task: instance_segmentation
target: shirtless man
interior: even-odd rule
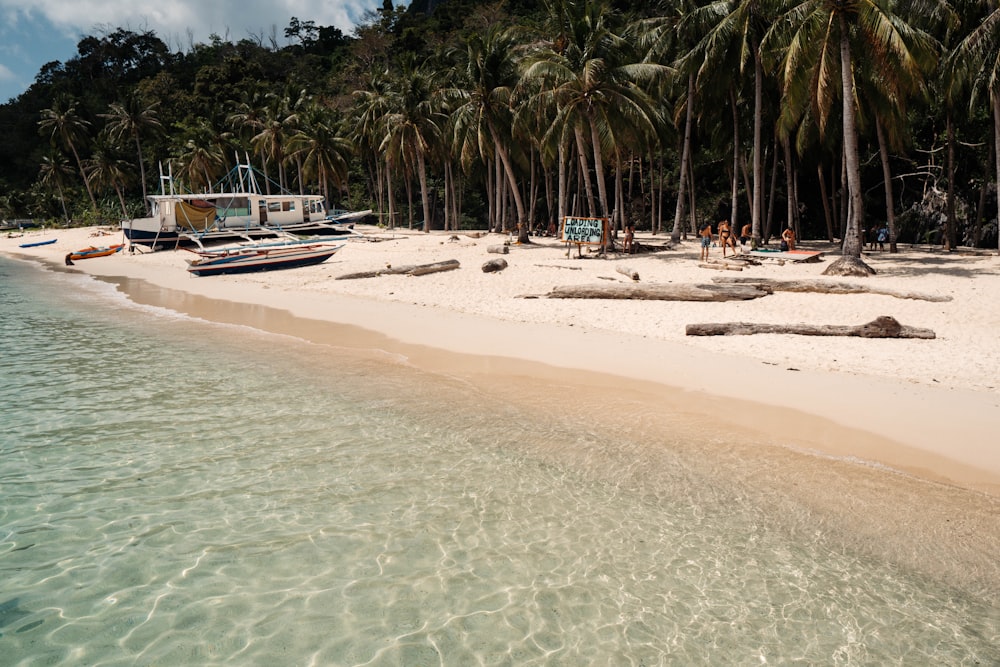
[[[709,251],[712,239],[712,229],[711,224],[706,224],[699,233],[700,237],[701,250],[700,261],[707,261],[709,257]]]
[[[728,220],[724,220],[719,223],[718,229],[719,237],[719,243],[722,249],[723,256],[725,259],[727,247],[731,245],[733,249],[733,254],[736,255],[736,250],[735,239],[732,234],[730,224]]]
[[[741,231],[740,240],[741,246],[745,246],[747,242],[751,239],[752,233],[752,226],[748,223],[743,226]]]

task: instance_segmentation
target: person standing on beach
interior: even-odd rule
[[[752,235],[752,226],[748,223],[743,226],[741,230],[740,240],[741,246],[745,246],[748,240],[750,240]]]
[[[736,253],[735,237],[733,237],[729,221],[727,220],[723,220],[718,224],[719,243],[722,248],[723,257],[726,257],[727,246],[732,246],[734,256]]]
[[[700,230],[701,244],[701,250],[700,261],[708,261],[709,257],[709,252],[712,240],[712,227],[710,223],[708,223]]]

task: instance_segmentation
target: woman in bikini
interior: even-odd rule
[[[726,257],[726,252],[727,246],[732,246],[734,256],[736,252],[735,240],[732,235],[729,220],[724,220],[719,223],[718,231],[719,235],[719,243],[722,248],[723,257]]]

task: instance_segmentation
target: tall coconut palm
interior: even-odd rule
[[[77,148],[78,144],[84,143],[88,137],[89,122],[78,114],[76,109],[77,101],[58,100],[52,107],[41,111],[41,119],[38,123],[40,133],[48,135],[53,143],[57,143],[70,150],[73,155],[91,202],[93,211],[96,215],[98,209],[96,200]]]
[[[63,212],[64,222],[68,225],[70,220],[66,205],[64,187],[66,179],[74,173],[63,155],[53,148],[48,155],[43,156],[39,173],[40,182],[47,187],[54,187],[58,194]]]
[[[327,112],[314,105],[302,114],[301,123],[297,132],[290,138],[288,146],[290,155],[301,160],[303,172],[301,178],[315,178],[329,206],[330,200],[329,185],[332,180],[338,190],[342,189],[348,175],[348,157],[353,153],[353,146],[351,142],[337,133],[334,127],[326,122]]]
[[[460,157],[464,168],[469,169],[473,160],[479,158],[486,160],[491,156],[497,156],[513,198],[518,220],[519,240],[528,241],[525,208],[520,186],[515,174],[511,156],[509,138],[512,134],[513,120],[512,102],[519,79],[517,52],[520,41],[518,34],[514,29],[493,26],[483,34],[474,34],[469,39],[462,63],[462,76],[458,86],[445,90],[445,98],[454,105],[451,116],[453,133],[460,145]]]
[[[157,113],[158,101],[145,105],[137,93],[133,93],[125,98],[124,102],[114,102],[109,107],[109,113],[100,115],[107,120],[106,129],[112,140],[120,142],[127,137],[134,142],[140,174],[143,202],[147,200],[147,187],[141,138],[146,133],[159,131],[162,127]]]
[[[581,172],[586,186],[589,179],[591,156],[600,205],[596,213],[605,217],[611,214],[604,165],[605,155],[616,155],[622,137],[654,134],[657,115],[643,86],[652,86],[668,72],[665,66],[652,62],[641,62],[615,22],[618,17],[604,1],[574,3],[557,0],[550,4],[551,22],[562,21],[563,31],[560,37],[528,57],[524,77],[538,81],[541,99],[553,104],[558,111],[553,131],[565,133],[569,127],[575,137]]]
[[[128,218],[129,216],[124,197],[124,187],[130,171],[130,165],[118,155],[107,133],[102,133],[99,137],[91,156],[85,163],[85,168],[89,179],[96,188],[112,188],[115,192],[121,207],[123,218]]]
[[[994,154],[996,174],[996,182],[1000,188],[1000,5],[992,0],[989,13],[976,28],[969,33],[957,46],[949,58],[955,65],[955,70],[972,83],[972,94],[969,104],[974,105],[984,98],[988,100],[992,111],[994,126]],[[1000,207],[998,207],[997,227],[998,235],[998,252],[1000,252]]]
[[[427,174],[427,161],[436,148],[448,118],[443,112],[432,71],[428,66],[409,62],[404,64],[389,96],[389,109],[385,119],[386,134],[382,143],[382,148],[401,156],[404,163],[415,168],[420,188],[423,211],[422,231],[429,232],[432,214]]]
[[[769,32],[767,39],[784,50],[780,73],[786,112],[793,117],[803,115],[807,106],[812,108],[821,132],[826,130],[839,97],[844,156],[848,190],[847,224],[843,242],[842,257],[825,270],[824,274],[866,276],[875,272],[861,259],[864,212],[858,144],[858,104],[855,60],[856,54],[862,54],[871,61],[865,65],[890,74],[905,72],[919,77],[921,60],[915,56],[915,46],[929,39],[925,33],[905,21],[895,10],[902,8],[891,0],[793,0],[793,4]],[[939,11],[939,3],[919,0],[906,6],[907,15],[920,15],[920,11]]]

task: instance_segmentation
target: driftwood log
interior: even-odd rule
[[[705,263],[700,263],[697,265],[701,268],[720,270],[741,271],[743,270],[743,266],[735,264],[716,262],[709,262]]]
[[[503,270],[509,266],[506,260],[502,258],[497,258],[487,262],[482,265],[482,271],[485,273],[498,272]]]
[[[645,300],[695,301],[707,302],[716,301],[750,300],[768,295],[772,292],[765,287],[754,285],[675,284],[643,285],[619,283],[611,285],[592,284],[556,287],[543,296],[547,298],[576,299],[622,299]]]
[[[417,276],[425,275],[438,272],[454,270],[460,268],[460,264],[458,260],[447,260],[445,261],[421,265],[407,265],[395,267],[389,266],[383,269],[372,271],[359,272],[341,275],[335,279],[339,280],[370,278],[385,275],[403,274]]]
[[[495,245],[491,245],[487,247],[487,252],[494,254],[501,254],[505,255],[509,253],[509,246],[505,244],[499,244]]]
[[[865,324],[854,326],[837,325],[775,324],[748,323],[742,322],[689,324],[684,332],[690,336],[748,335],[769,333],[814,336],[847,336],[867,338],[909,338],[932,339],[936,337],[933,330],[902,325],[891,316],[881,316]]]
[[[800,292],[811,292],[833,294],[850,294],[865,293],[891,296],[897,298],[929,301],[934,302],[945,302],[953,300],[951,296],[920,293],[871,285],[865,285],[836,281],[803,279],[795,280],[782,280],[762,278],[742,277],[713,277],[713,282],[721,284],[757,284],[765,286],[775,291]]]
[[[632,280],[636,282],[640,280],[638,272],[628,267],[620,266],[616,267],[617,272],[628,277]]]

